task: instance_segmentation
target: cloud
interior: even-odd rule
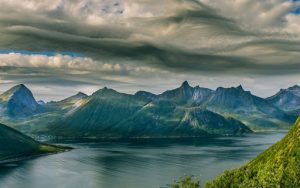
[[[240,0],[230,0],[226,1],[208,0],[203,0],[203,2],[215,8],[228,17],[238,21],[240,25],[248,27],[248,28],[253,27],[253,29],[257,29],[257,27],[264,28],[262,29],[271,28],[275,29],[284,30],[292,21],[286,18],[291,14],[291,12],[300,6],[300,2],[295,1],[279,0],[262,1]],[[295,33],[297,32],[293,30],[288,31]]]
[[[263,55],[259,52],[269,49],[270,38],[278,40],[278,46],[282,42],[300,42],[297,31],[298,25],[297,15],[290,15],[291,10],[299,3],[290,1],[276,0],[266,2],[245,0],[233,1],[181,1],[177,0],[159,1],[134,1],[130,0],[118,1],[98,1],[94,0],[76,1],[66,1],[62,0],[44,1],[25,0],[18,3],[10,1],[4,1],[0,15],[0,31],[3,35],[0,39],[0,46],[4,49],[11,49],[39,51],[71,51],[80,53],[96,61],[102,61],[117,62],[121,65],[139,61],[140,65],[166,68],[172,71],[194,71],[229,72],[237,73],[246,71],[259,74],[268,73],[270,69],[280,68],[278,59],[268,55]],[[294,73],[295,62],[289,62],[289,58],[279,60],[284,61],[287,67],[283,74],[288,74],[291,66]],[[285,49],[286,45],[278,48],[288,57],[299,57]],[[246,53],[242,54],[235,51],[239,46],[252,50],[250,55]],[[265,67],[264,61],[273,62],[275,66]],[[262,41],[254,49],[251,45],[256,41]],[[274,54],[279,51],[274,50]],[[89,63],[84,63],[89,67]]]
[[[177,79],[191,78],[202,74],[208,77],[219,75],[227,78],[233,75],[241,77],[250,75],[273,77],[295,75],[300,71],[299,53],[300,40],[299,15],[294,12],[300,5],[298,1],[280,0],[261,1],[245,0],[230,0],[226,1],[208,0],[167,0],[163,1],[155,0],[72,0],[46,0],[42,1],[32,0],[0,0],[0,49],[7,52],[0,54],[0,76],[5,80],[18,82],[22,80],[35,83],[47,81],[61,85],[65,82],[73,85],[96,84],[100,82],[104,84],[115,84],[124,88],[132,84],[143,88],[147,86],[151,87],[151,80],[157,80],[167,78],[177,83]],[[81,53],[81,57],[72,57],[64,52]],[[26,50],[33,53],[15,53],[19,50]],[[45,50],[55,55],[44,55]]]
[[[0,58],[1,66],[27,67],[39,67],[44,68],[65,69],[87,71],[99,70],[108,71],[121,71],[121,66],[118,64],[113,65],[111,64],[96,62],[90,58],[84,57],[74,57],[67,55],[63,55],[59,54],[51,56],[40,54],[32,54],[10,53],[6,54],[0,54]]]

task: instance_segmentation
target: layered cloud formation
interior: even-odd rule
[[[183,79],[190,79],[201,84],[205,77],[214,80],[203,85],[214,87],[219,84],[225,84],[220,79],[225,77],[229,80],[237,80],[227,84],[236,84],[242,80],[255,80],[250,82],[244,82],[249,88],[258,87],[256,83],[260,83],[262,79],[269,80],[265,77],[279,77],[287,81],[279,85],[298,83],[296,74],[300,71],[300,16],[296,13],[300,6],[300,2],[284,0],[255,1],[251,0],[230,0],[226,1],[210,0],[193,1],[189,0],[112,0],[46,0],[42,1],[32,0],[0,0],[0,77],[3,83],[11,83],[23,81],[32,84],[41,85],[43,80],[53,85],[68,85],[72,86],[95,85],[111,85],[132,91],[136,88],[146,89],[153,86],[155,82],[165,85],[177,84]]]

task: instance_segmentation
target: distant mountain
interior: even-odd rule
[[[180,87],[176,89],[167,91],[162,93],[163,94],[158,95],[158,98],[161,100],[172,100],[176,102],[177,103],[185,103],[183,102],[195,103],[199,104],[203,103],[208,100],[214,92],[215,91],[206,88],[202,88],[198,86],[196,87],[191,87],[187,81],[184,81]]]
[[[271,97],[267,98],[268,101],[279,108],[287,113],[295,115],[300,115],[300,86],[296,85],[287,89],[281,89],[278,93]]]
[[[286,136],[280,141],[268,149],[253,160],[247,164],[238,169],[226,171],[220,176],[211,182],[207,184],[206,188],[233,187],[247,187],[251,188],[262,187],[300,187],[300,121],[300,117],[295,124]]]
[[[80,101],[83,99],[88,97],[89,96],[81,92],[78,92],[77,94],[62,100],[57,102],[51,102],[46,104],[48,105],[44,106],[48,108],[47,112],[48,111],[55,110],[61,111],[62,110],[68,110],[73,109],[80,105]]]
[[[227,88],[220,87],[215,90],[204,88],[197,86],[192,88],[186,80],[178,88],[164,92],[158,95],[145,91],[139,91],[133,95],[121,93],[106,87],[97,91],[90,96],[80,93],[57,102],[50,102],[39,106],[39,113],[34,116],[29,116],[25,120],[4,121],[8,124],[24,132],[39,134],[48,134],[68,136],[89,137],[144,137],[193,136],[217,134],[239,134],[245,132],[249,132],[249,128],[256,130],[262,130],[287,129],[297,117],[287,113],[271,103],[270,100],[258,97],[243,89],[242,86]]]
[[[215,135],[232,135],[252,132],[249,128],[239,121],[232,118],[225,118],[222,116],[213,112],[201,108],[187,107],[177,107],[174,103],[167,101],[161,101],[157,102],[153,102],[146,105],[133,115],[117,124],[113,129],[120,131],[120,133],[126,133],[137,137],[141,136],[145,137],[149,136],[156,137],[187,137],[192,136]]]
[[[241,85],[237,87],[225,88],[220,87],[212,94],[210,98],[206,101],[205,106],[209,109],[215,112],[228,116],[234,117],[245,123],[247,125],[255,129],[275,129],[279,128],[288,127],[295,121],[296,117],[287,114],[283,111],[279,109],[268,101],[264,99],[251,94],[251,92],[244,90]]]
[[[11,160],[25,158],[30,156],[42,154],[47,153],[57,152],[64,151],[66,148],[50,145],[40,143],[29,137],[17,131],[2,124],[0,124],[0,163],[7,162]]]
[[[139,91],[135,93],[135,97],[140,100],[150,101],[154,101],[158,100],[158,96],[152,93],[145,91]]]
[[[259,98],[252,95],[249,91],[245,91],[242,87],[241,85],[237,87],[226,88],[220,87],[215,91],[211,97],[206,103],[209,106],[221,107],[221,108],[230,110],[239,111],[239,109],[250,110],[255,110],[256,102],[257,100],[261,100]]]
[[[78,92],[76,95],[69,97],[63,100],[58,102],[58,103],[73,104],[74,104],[80,100],[89,96],[81,92]]]
[[[34,98],[32,93],[31,92],[25,85],[21,84],[12,88],[4,93],[0,95],[0,104],[2,111],[1,109],[2,114],[15,118],[24,117],[30,116],[35,114],[38,110],[38,104]]]
[[[220,87],[216,89],[216,91],[198,86],[194,87],[190,86],[186,80],[180,87],[175,89],[166,91],[159,95],[155,95],[148,92],[137,92],[136,95],[140,98],[146,99],[149,101],[160,101],[162,100],[171,101],[179,105],[189,107],[199,107],[204,108],[227,117],[232,117],[241,121],[253,129],[280,129],[289,127],[295,120],[296,116],[287,113],[272,104],[268,100],[252,95],[250,91],[245,91],[242,86],[227,88]]]
[[[87,101],[73,112],[60,119],[55,123],[49,126],[48,130],[55,135],[64,136],[87,137],[124,138],[149,137],[183,137],[194,136],[234,134],[239,134],[247,132],[251,132],[251,130],[239,121],[232,118],[225,118],[215,113],[200,108],[188,107],[181,107],[172,101],[162,100],[148,102],[145,97],[154,95],[146,93],[141,93],[134,95],[123,94],[111,89],[104,88],[85,99]]]
[[[85,100],[84,104],[80,105],[76,110],[59,120],[56,127],[52,127],[50,128],[58,133],[61,132],[56,130],[64,130],[62,133],[82,134],[82,137],[89,133],[94,133],[96,134],[95,130],[109,130],[116,124],[132,115],[146,104],[144,101],[136,100],[134,96],[116,92],[117,91],[107,88],[103,88],[92,94],[93,95],[86,99]],[[103,134],[107,135],[105,132]]]

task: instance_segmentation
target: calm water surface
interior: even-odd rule
[[[240,166],[251,159],[284,136],[287,132],[270,132],[268,133],[260,133],[237,137],[228,137],[170,141],[158,141],[118,142],[68,143],[68,145],[77,148],[69,152],[41,157],[26,161],[4,166],[0,166],[0,187],[3,188],[114,188],[158,188],[174,181],[174,179],[186,174],[192,174],[198,176],[204,182],[213,178],[226,169]]]

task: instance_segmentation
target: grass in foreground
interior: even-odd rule
[[[214,180],[206,185],[207,188],[218,188],[222,187],[231,188],[276,188],[293,188],[300,187],[300,119],[299,117],[296,123],[285,137],[280,141],[268,149],[253,160],[248,163],[240,168],[233,170],[225,171],[222,175],[218,177]]]
[[[195,178],[192,176],[183,176],[184,177],[180,178],[180,180],[175,182],[175,183],[169,185],[166,187],[173,188],[200,188],[200,181]]]

